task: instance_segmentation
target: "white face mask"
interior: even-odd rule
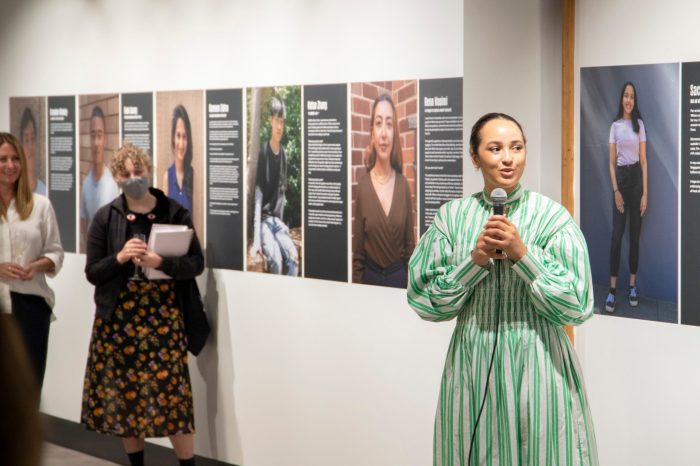
[[[145,177],[132,177],[119,184],[124,194],[130,198],[137,200],[141,199],[147,194],[149,186],[148,185],[148,179]]]

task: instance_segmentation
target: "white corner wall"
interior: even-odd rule
[[[681,466],[700,464],[700,451],[698,415],[700,411],[700,367],[696,362],[700,349],[700,328],[605,316],[597,316],[577,331],[577,347],[586,379],[597,435],[601,464],[620,466],[644,466],[648,465]],[[697,19],[700,15],[700,3],[692,0],[667,0],[663,2],[585,0],[576,2],[576,51],[577,67],[700,61],[700,49],[697,38]],[[579,72],[576,73],[576,118],[579,118]]]
[[[465,132],[480,115],[491,110],[510,113],[521,121],[528,137],[528,166],[523,184],[558,200],[560,196],[560,9],[558,0],[399,0],[346,2],[341,0],[146,2],[131,0],[5,1],[0,39],[0,59],[7,65],[0,74],[0,128],[9,128],[9,96],[191,89],[464,76]],[[404,291],[209,269],[200,280],[216,329],[215,340],[192,365],[197,420],[196,453],[239,465],[274,466],[281,464],[312,466],[342,465],[421,466],[431,463],[433,419],[444,357],[453,325],[421,322],[406,306]],[[52,415],[78,422],[83,372],[93,314],[92,287],[83,279],[84,256],[68,255],[64,269],[52,283],[57,293],[57,320],[53,325],[42,409]],[[481,190],[481,178],[468,163],[465,169],[465,192]]]
[[[471,125],[482,115],[489,112],[504,112],[520,121],[527,138],[527,165],[522,181],[523,187],[537,191],[559,201],[561,196],[561,10],[559,0],[464,0],[464,102],[465,150],[467,150]],[[483,189],[483,180],[480,172],[476,172],[465,156],[465,193],[469,194]]]

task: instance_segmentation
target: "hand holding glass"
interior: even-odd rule
[[[11,232],[11,242],[12,254],[13,262],[23,267],[24,265],[25,256],[27,251],[27,236],[26,231],[22,230],[13,229]]]
[[[134,273],[130,278],[130,280],[132,280],[139,281],[144,279],[144,278],[141,266],[135,264],[135,268]],[[145,244],[146,240],[146,235],[137,233],[132,236],[132,239],[137,239],[143,241]]]

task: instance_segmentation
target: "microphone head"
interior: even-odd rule
[[[504,205],[507,199],[507,194],[505,190],[501,188],[495,188],[491,193],[490,195],[493,205]]]
[[[493,211],[494,215],[503,215],[505,208],[504,208],[507,197],[507,194],[504,189],[500,188],[495,188],[491,193],[491,199],[493,206]]]

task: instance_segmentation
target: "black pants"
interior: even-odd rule
[[[11,292],[12,313],[18,325],[25,347],[39,390],[42,388],[45,371],[47,355],[51,310],[45,300],[40,296]]]
[[[629,216],[629,264],[630,274],[637,274],[639,255],[639,240],[642,219],[640,209],[643,186],[642,174],[640,163],[616,167],[616,177],[618,188],[623,198],[624,204],[624,212],[620,214],[613,200],[613,226],[610,257],[610,275],[614,277],[618,276],[622,240],[625,230],[627,220]]]
[[[390,287],[403,288],[407,288],[407,264],[401,260],[384,268],[381,267],[370,259],[366,258],[366,267],[363,274],[362,283],[367,284]]]

